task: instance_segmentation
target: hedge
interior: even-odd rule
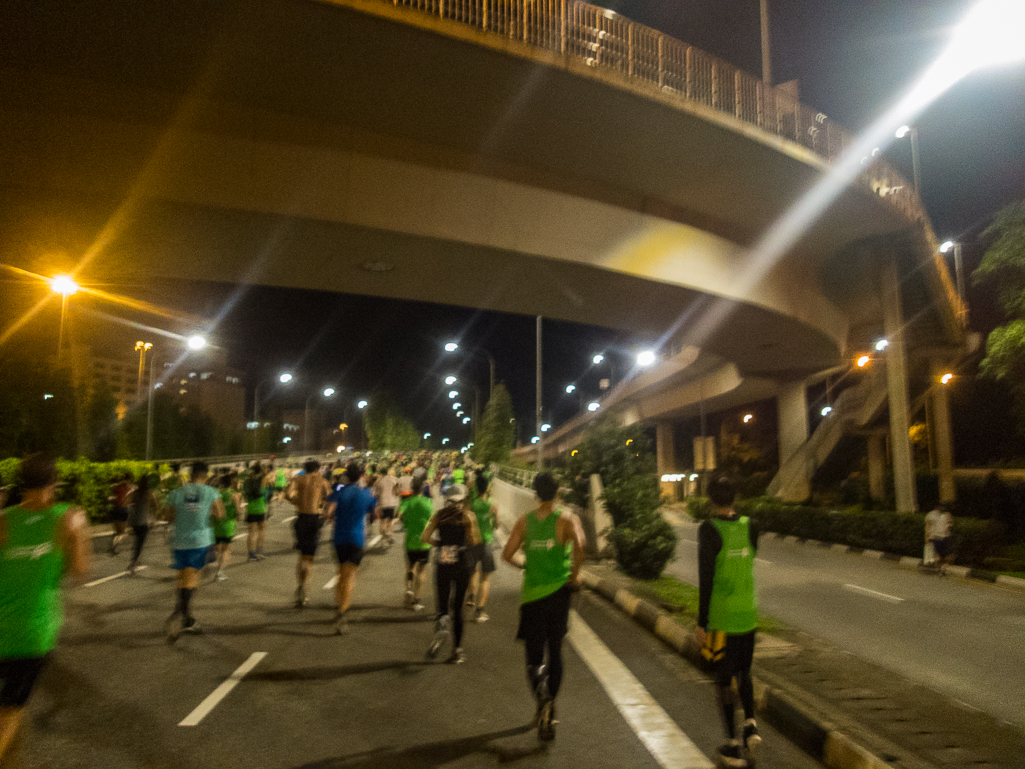
[[[136,478],[151,469],[152,464],[142,461],[122,460],[104,463],[94,462],[81,458],[77,460],[57,460],[58,480],[58,501],[73,502],[84,508],[93,523],[107,520],[110,508],[108,499],[118,478],[127,473]],[[17,470],[20,460],[16,458],[0,460],[0,485],[11,485],[16,482]],[[163,464],[160,468],[161,474],[169,472],[169,466]]]
[[[837,510],[787,504],[773,498],[756,498],[738,501],[735,505],[737,512],[751,517],[762,531],[773,532],[783,536],[790,536],[921,558],[924,544],[924,515],[883,511]],[[955,517],[952,531],[955,560],[962,565],[982,566],[987,558],[997,555],[1006,543],[1004,528],[997,522]],[[694,518],[703,519],[711,514],[709,503],[700,497],[688,501],[688,510]]]

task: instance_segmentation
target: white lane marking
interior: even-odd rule
[[[575,611],[571,611],[569,637],[573,647],[599,681],[619,711],[651,754],[663,769],[714,769],[714,765],[663,710],[626,666],[606,646]]]
[[[196,726],[233,690],[246,674],[252,670],[267,654],[266,652],[254,652],[253,654],[205,699],[184,719],[177,726]]]
[[[232,540],[233,541],[244,538],[248,538],[248,534],[249,533],[245,532],[244,533],[238,534],[233,537]]]
[[[329,590],[335,587],[338,581],[338,576],[337,574],[331,578],[324,586],[323,590]]]
[[[851,584],[844,584],[844,588],[851,591],[871,596],[894,603],[902,603],[905,599]]]
[[[367,543],[366,548],[369,549],[375,547],[382,539],[382,535],[376,535]]]
[[[288,523],[298,517],[294,515],[293,516],[283,519],[279,522],[284,523]]]
[[[90,587],[105,583],[130,574],[130,572],[126,570],[113,575],[95,580],[84,584],[83,587]],[[148,567],[144,565],[136,567],[137,572],[145,569]]]

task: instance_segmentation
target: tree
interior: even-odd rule
[[[987,337],[985,358],[981,361],[979,369],[980,376],[1008,382],[1018,404],[1019,422],[1025,425],[1025,199],[1010,205],[996,214],[993,224],[984,232],[984,236],[995,236],[995,240],[984,256],[973,277],[975,283],[989,283],[995,285],[999,305],[1007,317],[1009,322],[992,330]]]
[[[515,441],[515,429],[514,418],[510,395],[505,385],[500,383],[495,386],[494,391],[488,401],[475,436],[474,445],[471,450],[471,458],[483,465],[506,462],[509,458]]]
[[[72,457],[76,456],[79,418],[78,400],[67,368],[53,368],[53,359],[42,358],[30,346],[22,349],[10,348],[0,353],[0,456],[21,456],[36,451],[44,451],[55,456]]]
[[[365,429],[368,440],[368,448],[373,451],[412,451],[420,448],[420,434],[415,425],[403,415],[386,395],[375,395],[371,403],[364,411]]]

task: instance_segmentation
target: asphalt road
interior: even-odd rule
[[[432,618],[402,610],[403,556],[400,546],[366,556],[359,575],[350,633],[339,638],[331,633],[332,598],[325,586],[335,572],[333,551],[324,544],[315,564],[311,606],[301,611],[292,606],[295,560],[286,508],[277,505],[268,528],[268,560],[252,564],[244,562],[245,541],[238,541],[227,582],[203,582],[193,608],[205,632],[167,645],[162,626],[172,607],[173,577],[162,536],[152,537],[141,560],[148,568],[135,577],[118,577],[68,591],[67,621],[59,646],[30,703],[27,757],[52,769],[238,767],[492,767],[513,761],[519,767],[627,767],[643,769],[686,764],[659,763],[625,715],[642,696],[653,698],[645,717],[660,711],[677,734],[708,756],[722,742],[712,685],[685,662],[600,598],[583,593],[575,597],[571,636],[565,646],[566,679],[558,703],[560,724],[555,742],[543,746],[528,725],[534,707],[525,682],[522,646],[515,641],[520,573],[500,564],[489,608],[491,622],[468,625],[464,644],[468,661],[460,666],[424,662],[424,653],[432,631]],[[797,769],[818,765],[763,724],[766,745],[759,767]],[[179,726],[235,673],[238,684],[191,726]],[[126,556],[96,555],[94,581],[122,572]]]
[[[824,548],[771,539],[761,541],[756,562],[756,582],[761,610],[791,625],[823,638],[861,658],[1016,726],[1025,726],[1025,667],[1022,663],[1025,628],[1025,594],[998,586],[925,574],[887,562],[832,551]],[[680,539],[676,558],[666,572],[697,585],[696,524],[676,526]]]

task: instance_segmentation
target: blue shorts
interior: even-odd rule
[[[207,548],[184,549],[176,549],[174,552],[174,569],[179,570],[190,568],[198,570],[202,570],[206,564],[206,560]]]

